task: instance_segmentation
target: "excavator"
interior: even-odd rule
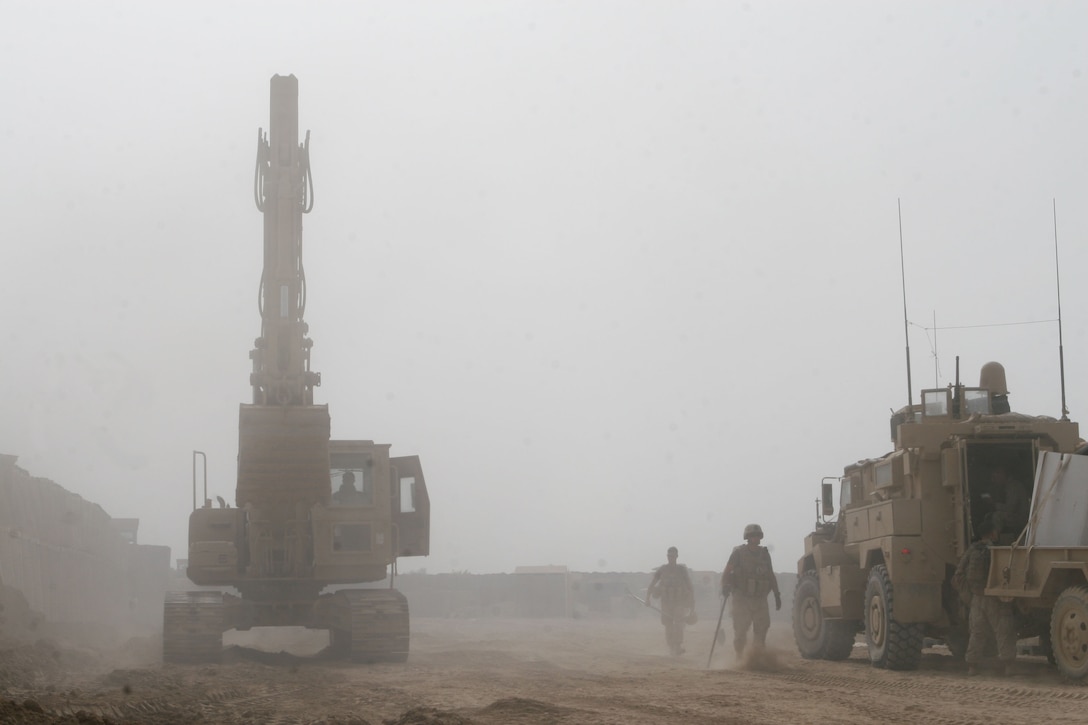
[[[310,369],[311,341],[304,318],[307,290],[302,254],[302,216],[312,210],[314,198],[307,131],[304,142],[299,144],[298,83],[295,75],[271,77],[270,123],[267,134],[259,128],[253,198],[263,218],[263,266],[257,298],[262,330],[250,353],[252,401],[240,405],[235,505],[213,506],[205,491],[203,506],[197,507],[194,455],[194,508],[189,519],[187,578],[196,586],[186,591],[168,592],[164,603],[163,660],[172,663],[217,661],[221,656],[224,632],[262,627],[299,626],[329,632],[329,653],[359,662],[404,662],[409,654],[409,615],[407,599],[394,586],[398,558],[429,554],[429,499],[419,456],[390,456],[390,445],[361,439],[332,440],[328,405],[314,403],[314,388],[320,386],[321,374]]]

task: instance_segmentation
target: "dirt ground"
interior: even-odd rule
[[[801,660],[786,626],[772,628],[768,650],[735,662],[730,641],[716,647],[711,667],[706,668],[715,623],[701,622],[688,628],[683,657],[668,657],[662,627],[650,614],[627,620],[495,620],[413,619],[410,661],[400,665],[356,665],[323,659],[319,654],[327,639],[323,633],[284,629],[258,639],[251,633],[230,633],[221,665],[162,666],[158,642],[137,639],[108,654],[45,642],[0,650],[0,723],[167,723],[282,724],[295,723],[423,725],[554,723],[646,725],[716,723],[792,724],[797,723],[1084,723],[1088,715],[1088,686],[1063,680],[1042,658],[1020,658],[1016,677],[1004,678],[985,674],[970,679],[942,648],[926,649],[918,672],[892,672],[871,668],[861,645],[847,662],[834,663]]]

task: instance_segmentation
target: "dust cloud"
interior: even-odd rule
[[[738,669],[747,671],[770,672],[779,672],[787,669],[784,663],[785,653],[773,647],[761,646],[753,644],[746,649],[737,665]]]
[[[0,722],[42,724],[68,721],[104,725],[182,725],[213,722],[228,725],[257,723],[347,725],[525,725],[548,722],[557,725],[689,725],[693,722],[787,724],[818,721],[864,725],[877,721],[894,724],[999,722],[1036,724],[1042,712],[1049,722],[1082,722],[1084,701],[1080,688],[1070,688],[1042,658],[1021,657],[1015,688],[987,677],[967,679],[963,667],[945,651],[926,649],[918,671],[906,673],[872,669],[861,647],[846,662],[804,661],[792,647],[790,626],[773,622],[766,647],[751,647],[737,662],[729,641],[709,669],[705,666],[715,636],[714,623],[703,621],[687,629],[685,656],[669,656],[659,619],[641,611],[638,616],[576,619],[413,618],[410,660],[403,664],[361,666],[322,657],[320,638],[296,628],[234,633],[220,664],[162,665],[153,639],[129,648],[123,658],[66,646],[28,645],[10,650],[0,647],[0,676],[9,662],[18,670],[17,679],[0,679]],[[316,650],[316,655],[286,654]]]

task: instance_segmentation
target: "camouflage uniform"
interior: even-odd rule
[[[722,592],[732,597],[731,613],[734,629],[734,647],[738,657],[743,653],[747,640],[748,628],[752,627],[755,641],[763,647],[770,624],[769,606],[766,598],[773,591],[778,606],[780,595],[769,552],[766,547],[760,546],[754,549],[745,544],[734,548],[722,576]]]
[[[648,591],[647,603],[652,598],[660,598],[661,623],[665,626],[667,644],[672,655],[681,655],[684,651],[682,646],[685,623],[694,610],[694,593],[689,571],[685,565],[671,561],[656,569]]]
[[[970,593],[969,628],[969,641],[965,657],[966,662],[973,667],[983,659],[986,647],[992,635],[996,637],[999,659],[1008,667],[1014,661],[1016,654],[1016,631],[1011,603],[1003,602],[996,597],[984,595],[990,567],[990,542],[984,539],[974,543],[966,550],[957,567],[953,580],[959,589]]]

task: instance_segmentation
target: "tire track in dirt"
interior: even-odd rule
[[[226,722],[226,714],[240,711],[254,714],[261,721],[274,725],[298,722],[301,716],[290,713],[298,707],[299,696],[307,689],[301,686],[286,689],[281,685],[259,685],[193,692],[190,701],[180,700],[176,694],[113,701],[115,693],[105,693],[99,697],[77,698],[66,698],[64,702],[44,703],[54,713],[64,716],[74,716],[81,711],[125,721],[155,722],[188,721],[202,719],[208,722]]]
[[[913,672],[897,673],[886,673],[887,676],[861,677],[848,674],[831,676],[821,673],[808,673],[792,671],[771,674],[751,673],[756,676],[771,677],[801,684],[818,685],[840,685],[847,684],[866,689],[878,688],[887,692],[912,694],[922,692],[929,695],[936,689],[941,693],[971,694],[984,693],[1013,702],[1035,699],[1081,701],[1088,701],[1088,689],[1078,685],[1063,686],[1045,685],[1020,686],[1015,677],[997,679],[981,677],[976,679],[928,675],[918,676]]]
[[[1079,703],[1088,701],[1088,690],[1082,687],[1035,684],[1028,686],[1011,679],[982,678],[967,680],[958,675],[868,670],[865,675],[854,674],[845,667],[841,673],[807,672],[792,668],[771,673],[761,672],[727,671],[730,679],[738,678],[752,681],[746,688],[770,693],[783,682],[802,687],[812,693],[813,701],[826,708],[829,702],[858,717],[858,722],[915,723],[931,723],[935,725],[971,725],[998,722],[1013,722],[1012,717],[1022,714],[1018,722],[1037,722],[1040,712],[1049,712],[1058,701],[1066,708],[1076,708]],[[977,703],[975,712],[942,712],[937,709],[945,702]]]

